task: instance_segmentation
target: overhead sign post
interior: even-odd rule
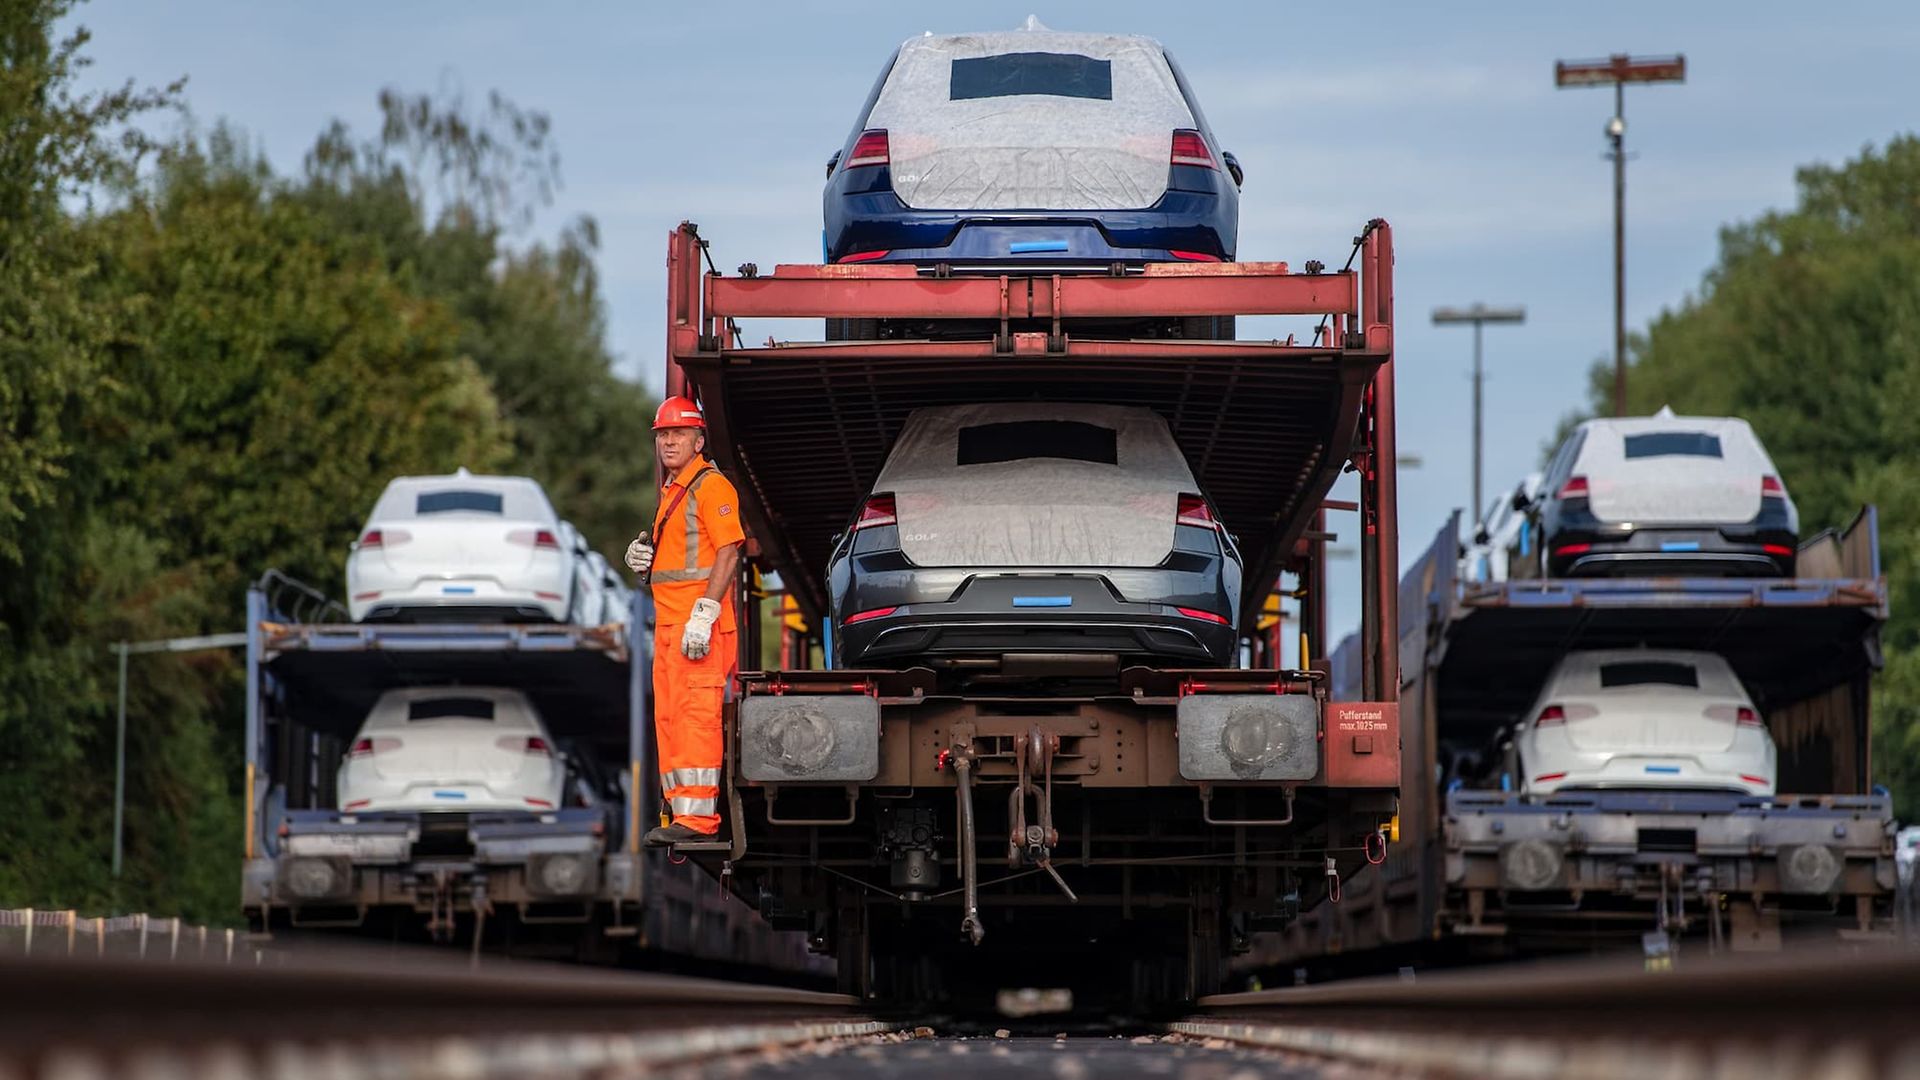
[[[1686,65],[1684,55],[1637,58],[1618,53],[1603,60],[1555,62],[1555,82],[1559,88],[1605,86],[1611,85],[1615,91],[1615,109],[1605,128],[1610,144],[1608,156],[1614,164],[1614,354],[1615,358],[1614,415],[1625,415],[1626,405],[1624,282],[1624,226],[1625,152],[1624,87],[1629,83],[1684,82]]]

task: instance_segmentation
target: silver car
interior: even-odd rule
[[[1573,788],[1672,788],[1728,790],[1755,795],[1773,795],[1777,776],[1776,748],[1764,720],[1733,670],[1722,657],[1708,652],[1642,649],[1577,651],[1561,659],[1517,729],[1515,743],[1524,793],[1546,795]]]

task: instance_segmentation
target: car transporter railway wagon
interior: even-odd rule
[[[869,263],[716,273],[692,224],[670,237],[667,393],[698,397],[709,422],[709,451],[740,487],[748,530],[740,692],[727,711],[726,825],[715,843],[681,846],[781,926],[804,929],[836,956],[845,989],[900,1000],[965,993],[979,986],[1078,984],[1138,1000],[1168,1000],[1217,988],[1228,956],[1255,929],[1278,925],[1359,867],[1392,830],[1398,786],[1391,231],[1376,221],[1356,240],[1357,269],[1295,273],[1279,263],[1163,264],[1093,273],[957,273],[944,268]],[[1238,628],[1253,663],[1231,667],[1134,662],[1085,641],[968,664],[760,671],[753,570],[773,571],[833,655],[825,567],[916,408],[1034,402],[1151,409],[1161,417],[1245,562]],[[1330,700],[1322,671],[1282,669],[1253,633],[1260,609],[1284,571],[1299,575],[1310,625],[1321,606],[1327,510],[1358,510],[1367,670],[1355,700]],[[1115,338],[1116,324],[1245,315],[1306,315],[1307,340],[1252,341]],[[766,317],[875,321],[864,340],[744,346],[739,321]],[[1071,598],[1098,567],[1058,567],[1048,594]],[[1330,486],[1349,467],[1362,478],[1359,505],[1327,503]]]
[[[1774,949],[1785,941],[1887,938],[1894,917],[1895,877],[1891,798],[1872,788],[1869,756],[1871,685],[1888,605],[1873,508],[1867,507],[1846,530],[1811,536],[1794,553],[1798,577],[1636,577],[1463,582],[1456,577],[1457,521],[1449,521],[1401,583],[1401,639],[1409,649],[1400,696],[1404,738],[1401,844],[1348,883],[1340,904],[1319,904],[1244,962],[1333,973],[1611,947],[1663,949],[1688,937],[1725,950]],[[1537,724],[1540,689],[1563,658],[1591,650],[1703,650],[1723,659],[1752,698],[1747,722],[1763,724],[1779,754],[1773,785],[1703,784],[1675,774],[1648,782],[1533,793],[1500,740],[1516,724]],[[1363,641],[1355,637],[1332,654],[1332,683],[1354,685]],[[1634,748],[1653,763],[1670,730]],[[1684,755],[1653,770],[1684,774]]]
[[[325,930],[445,941],[596,962],[702,962],[758,971],[817,972],[825,966],[796,935],[775,933],[749,906],[722,896],[696,866],[638,844],[649,738],[650,606],[642,594],[628,619],[591,626],[544,623],[352,623],[315,591],[270,571],[248,595],[246,806],[240,904],[254,932]],[[507,782],[486,782],[500,762],[524,755],[564,775],[563,791],[528,787],[517,769]],[[529,706],[545,723],[506,730],[503,701]],[[502,729],[481,734],[480,754],[458,745],[448,724]],[[426,725],[412,724],[409,702],[432,705]],[[393,770],[372,768],[392,757]]]

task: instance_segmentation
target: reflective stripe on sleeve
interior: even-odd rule
[[[674,797],[670,799],[671,811],[676,816],[691,816],[714,815],[718,813],[717,798],[711,797],[706,798]]]

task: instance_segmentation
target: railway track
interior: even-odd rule
[[[1500,1080],[1635,1078],[1743,1080],[1802,1078],[1861,1080],[1871,1077],[1920,1078],[1920,1026],[1913,1019],[1920,998],[1920,955],[1902,950],[1733,959],[1662,972],[1616,961],[1519,965],[1406,979],[1387,978],[1205,998],[1198,1014],[1170,1027],[1185,1036],[1305,1054],[1315,1059],[1400,1075],[1496,1078]]]
[[[1887,951],[1725,959],[1661,972],[1618,961],[1523,965],[1212,997],[1158,1035],[1103,1029],[1042,1037],[1032,1021],[1023,1036],[962,1023],[973,1036],[891,1034],[916,1024],[877,1019],[844,995],[646,974],[506,962],[478,970],[443,954],[381,951],[266,954],[255,964],[168,963],[81,955],[0,960],[0,1080],[91,1080],[441,1078],[612,1078],[649,1075],[896,1075],[933,1066],[948,1075],[1124,1076],[1201,1068],[1221,1075],[1486,1077],[1498,1080],[1640,1078],[1920,1080],[1920,1027],[1909,1019],[1920,996],[1920,953]]]
[[[0,963],[0,1079],[115,1080],[392,1077],[477,1079],[538,1076],[555,1080],[644,1074],[743,1053],[890,1030],[894,1026],[863,1015],[853,999],[838,995],[668,976],[511,964],[476,971],[433,955],[372,953],[265,958],[260,966],[146,962],[78,957],[8,959]]]

